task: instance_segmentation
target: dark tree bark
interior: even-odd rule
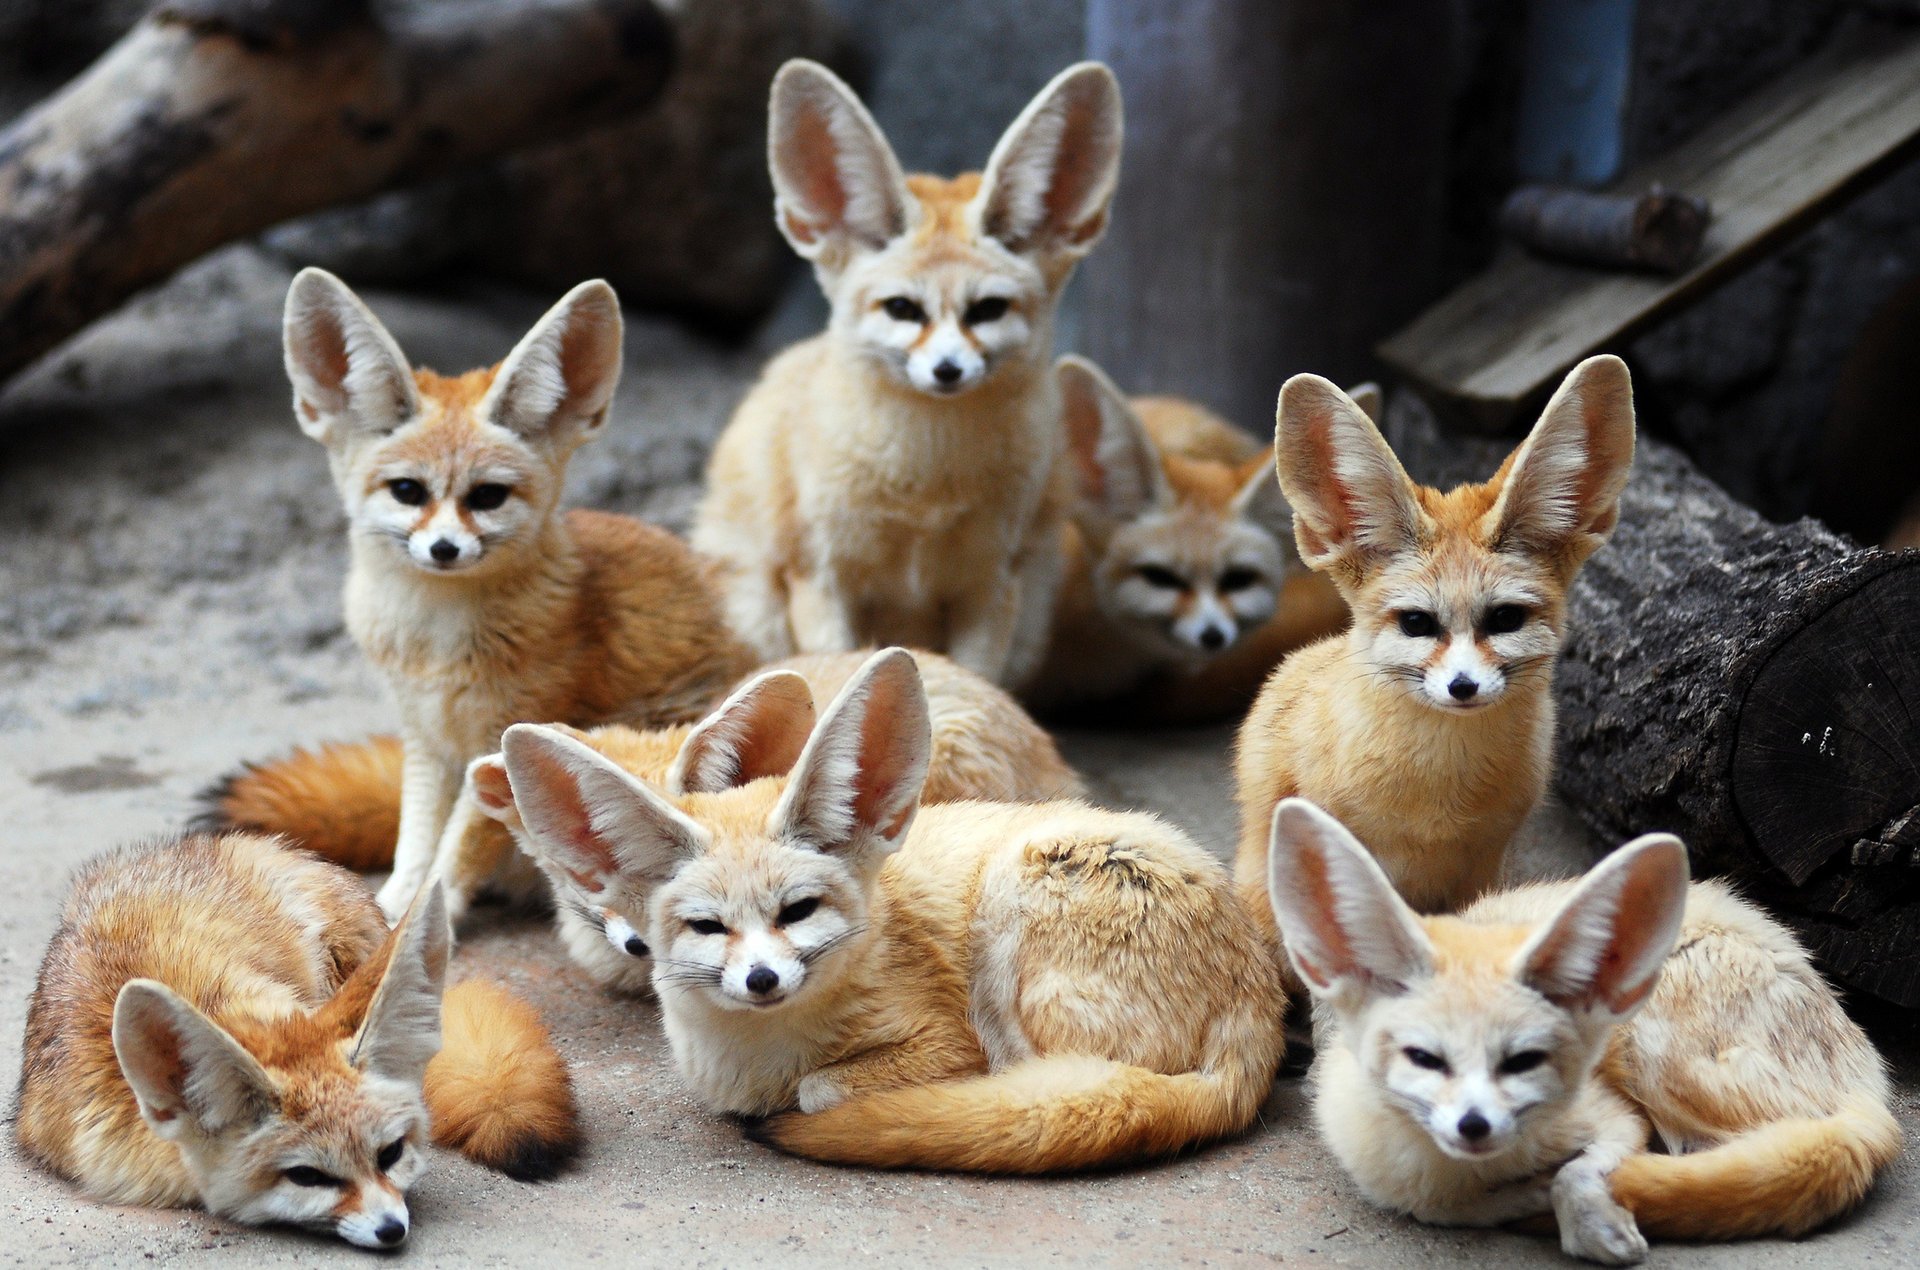
[[[1642,434],[1616,534],[1583,570],[1570,595],[1568,634],[1555,681],[1560,715],[1557,786],[1560,797],[1609,842],[1663,829],[1682,835],[1701,874],[1730,874],[1802,931],[1830,974],[1854,988],[1906,1006],[1920,1004],[1920,788],[1920,643],[1914,639],[1914,614],[1920,614],[1920,552],[1890,553],[1864,548],[1811,520],[1776,526],[1731,498],[1671,446]],[[1417,475],[1437,480],[1485,479],[1506,447],[1440,434],[1422,410],[1397,411],[1395,443]]]
[[[68,87],[0,131],[0,380],[10,375],[134,293],[215,247],[306,211],[370,194],[540,140],[566,136],[656,98],[672,64],[673,32],[649,0],[465,0],[388,18],[364,0],[165,0]]]

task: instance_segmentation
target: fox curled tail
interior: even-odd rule
[[[245,765],[200,793],[202,810],[193,825],[207,833],[241,830],[279,836],[334,863],[361,873],[391,868],[398,831],[402,778],[402,746],[398,737],[385,735],[358,742],[330,743],[313,749],[297,748],[282,758]]]
[[[1632,1213],[1643,1233],[1656,1238],[1722,1240],[1775,1235],[1797,1238],[1850,1211],[1872,1188],[1876,1175],[1899,1154],[1903,1133],[1883,1098],[1861,1093],[1849,1096],[1834,1114],[1822,1117],[1797,1117],[1766,1123],[1710,1149],[1675,1155],[1641,1153],[1626,1158],[1609,1176],[1615,1200]]]
[[[424,1088],[435,1143],[522,1181],[546,1180],[558,1174],[580,1154],[582,1136],[568,1071],[534,1008],[497,985],[470,979],[447,990],[442,1009],[442,1048],[426,1069]]]
[[[1190,1145],[1236,1132],[1251,1122],[1271,1083],[1271,1071],[1190,1072],[1171,1076],[1097,1057],[1061,1055],[1024,1060],[997,1073],[863,1094],[816,1113],[783,1112],[749,1127],[749,1136],[790,1153],[823,1161],[869,1167],[939,1169],[1011,1174],[1040,1174],[1087,1169],[1173,1155]]]

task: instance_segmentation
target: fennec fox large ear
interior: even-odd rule
[[[1321,569],[1360,554],[1397,551],[1413,543],[1423,519],[1412,482],[1367,413],[1335,385],[1319,376],[1299,373],[1283,384],[1277,408],[1275,454],[1280,486],[1294,513],[1294,530],[1301,557],[1312,568]]]
[[[899,847],[915,814],[927,774],[931,741],[928,708],[916,661],[905,649],[891,648],[875,653],[847,683],[826,711],[795,766],[787,788],[768,820],[769,833],[823,852],[884,855]]]
[[[143,1119],[162,1139],[175,1140],[189,1132],[208,1137],[252,1128],[279,1107],[272,1080],[260,1065],[230,1034],[165,985],[145,978],[127,981],[116,998],[112,1026],[112,1042],[121,1070],[133,1091]]]
[[[588,898],[608,891],[620,876],[664,883],[684,862],[704,851],[708,836],[703,828],[642,782],[582,742],[555,729],[538,725],[518,724],[508,728],[502,738],[502,752],[514,802],[535,851],[572,880]]]
[[[894,152],[862,103],[838,75],[807,59],[793,59],[784,64],[773,81],[769,122],[769,163],[776,195],[775,212],[779,228],[797,253],[831,271],[843,267],[856,251],[877,249],[907,230],[915,205]]]
[[[1129,521],[1156,507],[1170,506],[1174,498],[1154,443],[1124,395],[1093,362],[1071,354],[1058,360],[1056,371],[1069,452],[1075,463],[1083,502],[1112,522]]]
[[[1082,62],[1062,71],[1031,101],[998,142],[983,173],[981,190],[976,199],[979,230],[1017,252],[1035,253],[1070,262],[1088,253],[1104,232],[1109,207],[1117,184],[1123,137],[1123,113],[1118,82],[1102,63]]]
[[[1349,1010],[1377,992],[1397,993],[1433,973],[1433,947],[1412,911],[1399,897],[1373,857],[1338,820],[1304,798],[1282,799],[1272,821],[1269,858],[1269,894],[1288,957],[1311,991]]]
[[[450,933],[442,885],[437,878],[421,890],[390,936],[391,952],[351,1049],[351,1063],[368,1074],[415,1086],[422,1082],[428,1064],[441,1047],[441,1006],[450,947]]]
[[[716,793],[762,777],[788,774],[802,752],[815,724],[815,708],[810,688],[802,676],[788,669],[761,673],[739,688],[688,735],[668,772],[666,783],[669,794]]]
[[[1678,938],[1689,889],[1689,863],[1683,843],[1669,833],[1643,836],[1617,850],[1589,872],[1559,911],[1515,956],[1514,976],[1560,1006],[1597,1025],[1610,1025],[1632,1016],[1656,985],[1662,965]]]
[[[606,281],[592,279],[573,288],[539,320],[502,363],[479,407],[479,417],[531,441],[576,442],[594,433],[604,422],[622,371],[623,328],[617,295]]]
[[[1630,374],[1620,358],[1603,354],[1581,362],[1567,376],[1548,403],[1537,425],[1503,468],[1504,483],[1494,510],[1497,540],[1540,551],[1568,550],[1581,561],[1602,543],[1618,522],[1618,501],[1629,474],[1634,446],[1635,422]]]
[[[294,389],[294,407],[299,426],[311,437],[333,448],[356,436],[385,435],[418,415],[420,404],[411,369],[397,342],[361,300],[341,280],[323,269],[308,267],[297,273],[288,291],[283,318],[283,347],[286,370]]]

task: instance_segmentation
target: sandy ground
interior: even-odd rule
[[[291,423],[276,331],[287,270],[244,247],[220,255],[122,313],[0,395],[0,803],[9,810],[0,865],[0,1069],[15,1070],[27,997],[69,873],[97,850],[179,827],[198,788],[242,759],[386,727],[390,709],[340,626],[341,524],[321,453]],[[403,1258],[423,1265],[602,1264],[1262,1264],[1279,1260],[1400,1266],[1471,1261],[1489,1267],[1547,1262],[1558,1252],[1538,1238],[1428,1229],[1368,1209],[1312,1134],[1300,1079],[1281,1079],[1254,1133],[1157,1168],[1042,1182],[852,1172],[785,1159],[744,1141],[731,1123],[703,1113],[673,1074],[652,1008],[604,997],[571,968],[539,920],[482,912],[455,969],[505,978],[539,1004],[573,1065],[592,1141],[582,1166],[551,1185],[520,1186],[443,1154],[413,1192],[414,1236]],[[683,526],[703,452],[769,346],[809,321],[804,302],[751,349],[718,349],[666,325],[634,320],[615,425],[575,463],[573,497]],[[104,1209],[20,1163],[8,1132],[0,1153],[6,1231],[0,1257],[17,1264],[348,1263],[367,1255],[300,1233],[248,1231],[198,1213]],[[1161,809],[1225,856],[1233,839],[1225,729],[1168,735],[1069,735],[1068,750],[1106,802]],[[1919,1178],[1903,1159],[1857,1218],[1806,1243],[1655,1249],[1655,1266],[1913,1265],[1920,1261]],[[492,292],[369,297],[416,361],[449,371],[499,358],[541,309],[544,297]],[[1534,876],[1582,868],[1593,848],[1567,816],[1548,810],[1530,827],[1515,872]],[[1900,1115],[1920,1127],[1910,1026],[1877,1025],[1901,1072]]]

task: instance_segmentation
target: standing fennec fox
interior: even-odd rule
[[[1316,1120],[1333,1151],[1372,1201],[1436,1224],[1492,1226],[1552,1212],[1566,1253],[1614,1265],[1642,1260],[1647,1237],[1719,1240],[1810,1232],[1857,1205],[1902,1145],[1882,1061],[1789,933],[1717,881],[1689,885],[1686,851],[1672,835],[1648,835],[1618,850],[1581,880],[1524,886],[1484,898],[1455,917],[1416,917],[1360,843],[1333,818],[1301,799],[1285,800],[1274,815],[1269,893],[1290,960],[1331,1022],[1312,1073]],[[1648,1149],[1655,1134],[1667,1153]]]
[[[641,730],[615,724],[585,731],[558,727],[629,774],[671,796],[725,789],[761,777],[785,777],[797,760],[814,723],[815,701],[833,698],[867,661],[867,653],[801,655],[775,664],[749,678],[698,724]],[[653,962],[646,942],[647,908],[656,880],[647,869],[629,867],[625,857],[527,833],[518,812],[502,754],[474,760],[461,799],[507,827],[522,852],[536,863],[554,897],[558,933],[573,959],[606,988],[629,993],[650,992]],[[917,659],[925,685],[930,725],[930,760],[923,801],[930,804],[963,800],[1034,802],[1079,797],[1084,787],[1051,738],[1007,693],[937,654],[920,653]],[[451,887],[471,886],[472,871],[457,860],[446,864],[443,875]]]
[[[912,657],[897,648],[876,654],[808,731],[809,712],[781,721],[762,711],[754,736],[807,737],[791,773],[670,798],[567,735],[525,724],[508,730],[503,751],[513,794],[529,832],[573,851],[613,855],[656,879],[647,922],[664,1025],[681,1072],[710,1108],[769,1119],[757,1131],[781,1149],[848,1164],[1026,1173],[1090,1167],[1163,1154],[1246,1127],[1265,1097],[1280,1055],[1283,1001],[1261,936],[1216,860],[1176,830],[1150,815],[1109,812],[1074,802],[1023,805],[965,802],[919,808],[930,756],[927,707]]]
[[[378,897],[389,916],[404,909],[425,877],[469,761],[496,748],[503,728],[522,719],[587,724],[625,718],[657,723],[692,719],[749,661],[730,633],[707,571],[675,536],[627,517],[558,509],[566,468],[575,450],[603,426],[622,365],[621,319],[615,293],[603,282],[585,282],[568,293],[496,367],[450,378],[411,369],[396,342],[366,306],[336,277],[309,267],[293,279],[284,316],[285,355],[299,426],[324,446],[350,522],[351,565],[345,589],[346,624],[365,654],[384,672],[398,702],[404,743],[404,781],[392,876]]]
[[[781,68],[772,90],[769,148],[779,227],[798,253],[810,260],[833,309],[828,331],[779,354],[740,407],[714,450],[693,544],[723,563],[728,612],[735,629],[764,659],[893,643],[929,648],[1005,686],[1026,680],[1042,657],[1061,566],[1059,531],[1070,498],[1051,357],[1055,307],[1075,265],[1100,239],[1117,178],[1121,136],[1120,92],[1109,70],[1080,64],[1058,75],[1008,128],[981,175],[907,177],[872,118],[846,85],[821,66],[798,59]]]
[[[1197,721],[1242,715],[1283,653],[1339,629],[1346,611],[1326,580],[1302,569],[1293,542],[1292,512],[1273,476],[1272,452],[1245,432],[1192,402],[1170,397],[1126,398],[1097,366],[1070,355],[1057,363],[1064,423],[1081,493],[1066,531],[1066,565],[1046,661],[1022,694],[1040,710],[1101,706],[1129,720]],[[1354,400],[1377,419],[1381,392],[1370,383],[1354,389]]]
[[[391,935],[360,878],[259,836],[199,836],[111,853],[89,864],[72,888],[29,1005],[16,1131],[24,1154],[102,1201],[160,1206],[199,1205],[246,1224],[284,1222],[324,1229],[363,1247],[394,1247],[409,1234],[405,1190],[424,1170],[429,1110],[434,1140],[522,1177],[550,1175],[578,1146],[567,1072],[531,1009],[490,985],[471,981],[446,993],[443,1037],[442,987],[448,952],[446,918],[437,887],[426,891]]]
[[[1370,418],[1330,382],[1306,374],[1289,379],[1280,394],[1275,448],[1279,481],[1294,511],[1295,539],[1307,565],[1330,576],[1353,610],[1349,630],[1290,655],[1263,689],[1238,736],[1236,772],[1242,824],[1235,874],[1246,900],[1264,911],[1269,830],[1275,805],[1290,794],[1309,798],[1367,840],[1399,892],[1420,912],[1458,909],[1495,883],[1513,834],[1544,794],[1551,768],[1554,729],[1553,670],[1564,627],[1566,593],[1580,567],[1613,529],[1633,452],[1634,420],[1629,373],[1619,358],[1599,355],[1572,369],[1530,434],[1488,482],[1441,491],[1412,483]]]

